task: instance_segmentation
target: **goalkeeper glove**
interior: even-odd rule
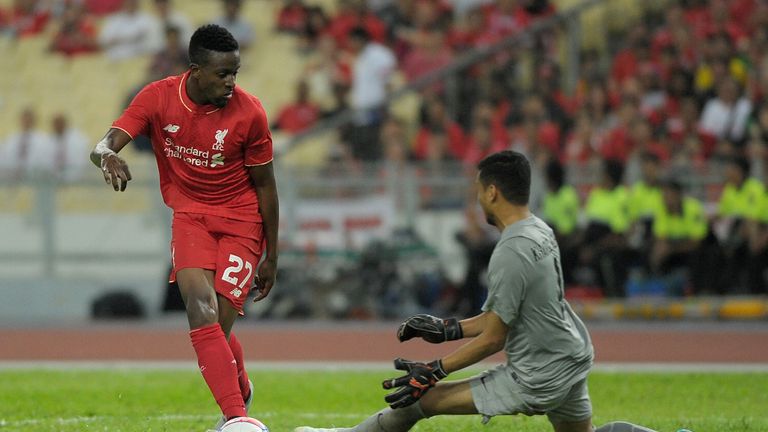
[[[419,314],[406,319],[399,327],[396,335],[401,343],[414,337],[420,337],[426,341],[432,343],[441,343],[447,341],[461,339],[464,335],[459,321],[455,318],[443,319],[427,314]]]
[[[448,375],[442,366],[442,361],[438,359],[429,363],[416,362],[400,358],[396,358],[394,364],[396,369],[408,372],[407,374],[400,377],[387,380],[382,383],[383,389],[390,389],[397,388],[397,390],[387,395],[384,400],[394,409],[406,407],[416,402],[431,388],[440,380],[444,378]]]

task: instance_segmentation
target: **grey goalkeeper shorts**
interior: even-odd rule
[[[522,414],[530,416],[546,414],[551,422],[576,422],[588,419],[592,416],[592,408],[589,396],[586,377],[567,387],[550,392],[535,392],[527,389],[520,385],[513,371],[504,365],[500,365],[469,379],[474,402],[478,411],[486,419],[499,415],[511,415]]]

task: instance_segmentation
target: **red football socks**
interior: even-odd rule
[[[247,400],[250,395],[249,379],[245,367],[243,350],[241,345],[234,333],[230,333],[229,341],[229,345],[237,365],[238,380],[243,400]]]
[[[219,324],[217,323],[189,331],[190,337],[197,356],[200,370],[216,401],[227,419],[246,416],[244,401],[239,388],[237,365],[225,336]]]

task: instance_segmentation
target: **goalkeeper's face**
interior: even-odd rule
[[[491,204],[496,192],[495,186],[491,185],[485,186],[479,178],[479,174],[475,181],[475,185],[478,203],[481,207],[485,216],[487,223],[496,227],[496,220],[491,209]]]

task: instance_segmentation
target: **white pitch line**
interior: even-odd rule
[[[0,419],[0,427],[16,427],[33,426],[53,423],[61,425],[88,423],[121,419],[126,418],[122,416],[105,416],[86,416],[62,417],[51,419],[35,419],[13,420]],[[264,419],[271,418],[275,418],[288,415],[309,420],[337,418],[354,420],[363,418],[370,414],[361,413],[357,414],[353,413],[340,413],[328,412],[324,413],[308,412],[301,413],[289,412],[263,412],[258,415]],[[142,416],[142,420],[159,421],[175,421],[198,420],[202,421],[214,419],[216,417],[209,414],[202,415],[188,414],[168,414],[170,415]]]

